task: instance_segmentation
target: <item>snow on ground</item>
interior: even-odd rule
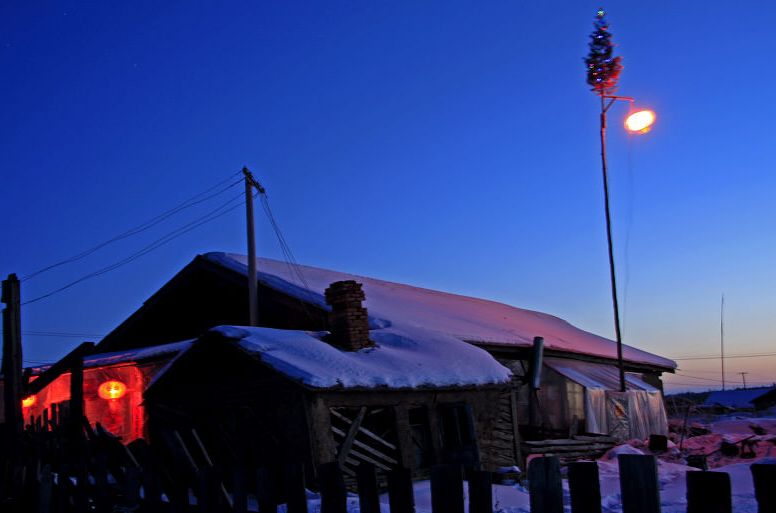
[[[671,438],[677,447],[681,445],[684,456],[691,455],[706,455],[709,468],[715,470],[721,467],[742,463],[749,464],[753,461],[765,458],[776,457],[776,417],[758,417],[751,414],[739,414],[719,416],[690,418],[688,423],[695,431],[704,433],[697,436],[685,437],[683,441],[679,432],[671,433]],[[721,450],[723,442],[730,444],[736,444],[740,450],[742,441],[749,445],[753,454],[746,458],[737,455],[723,454]],[[679,423],[673,419],[672,424],[674,429],[681,431]],[[677,460],[682,457],[676,449],[673,459]]]
[[[686,499],[685,472],[697,470],[675,463],[659,462],[659,476],[662,513],[686,513],[687,507]],[[740,463],[715,470],[730,473],[733,492],[733,513],[757,513],[757,506],[754,496],[751,474],[749,468],[750,463]],[[530,513],[528,490],[517,484],[512,486],[500,485],[493,485],[493,513]],[[603,513],[621,513],[622,509],[619,487],[619,473],[616,458],[611,461],[599,461]],[[416,513],[432,513],[430,481],[422,481],[415,484],[414,489]],[[308,502],[309,513],[320,513],[320,499],[313,493]],[[352,495],[348,500],[348,513],[359,513],[358,498]],[[570,498],[568,490],[568,481],[563,481],[565,511],[570,513]],[[381,498],[381,513],[389,513],[388,496],[384,494]],[[464,493],[468,500],[466,484],[464,482]],[[285,507],[281,505],[280,512],[285,513]]]
[[[750,415],[734,415],[714,419],[703,426],[711,433],[684,439],[684,454],[712,454],[708,459],[714,471],[729,473],[731,480],[733,513],[756,513],[757,509],[750,467],[752,463],[761,462],[776,463],[776,417],[754,417]],[[686,473],[698,470],[687,466],[677,444],[669,442],[669,450],[658,455],[658,473],[662,513],[685,513],[687,508],[686,495]],[[618,513],[622,512],[619,479],[618,454],[650,454],[646,441],[632,440],[612,449],[598,460],[603,513]],[[493,504],[495,513],[530,513],[528,490],[519,484],[509,485],[493,485]],[[752,435],[757,439],[756,458],[750,458],[714,456],[723,440],[732,441],[740,440]],[[431,513],[430,481],[416,482],[414,488],[417,513]],[[309,512],[320,513],[320,499],[314,494],[310,495]],[[570,499],[568,489],[568,481],[563,481],[565,510],[570,513]],[[358,499],[354,496],[348,499],[348,513],[358,513]],[[389,513],[388,496],[384,494],[381,498],[381,513]],[[765,433],[756,436],[755,431]]]
[[[659,476],[662,513],[683,513],[687,512],[685,473],[696,469],[684,465],[659,461]],[[757,504],[755,500],[749,462],[731,465],[714,469],[730,474],[733,493],[733,513],[757,513]],[[619,473],[617,460],[598,462],[601,486],[603,513],[618,513],[622,512],[619,484]],[[500,485],[493,485],[493,507],[495,513],[530,513],[528,490],[517,484],[512,486]],[[432,513],[430,481],[422,481],[415,484],[414,488],[416,508],[416,513]],[[320,499],[313,494],[308,503],[310,513],[320,513]],[[348,498],[348,513],[359,513],[358,500],[355,495]],[[570,512],[570,498],[568,490],[568,482],[563,480],[565,512]],[[381,498],[381,513],[389,513],[388,496],[384,494]],[[464,493],[468,497],[465,482]],[[285,508],[281,507],[280,511],[285,513]]]

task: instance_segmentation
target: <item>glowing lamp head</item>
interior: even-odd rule
[[[25,408],[29,408],[33,406],[37,401],[36,395],[32,395],[22,399],[22,407]]]
[[[625,127],[629,132],[643,134],[649,132],[656,119],[656,116],[654,112],[650,110],[642,110],[631,113],[625,120]]]
[[[114,380],[110,380],[102,383],[98,388],[98,394],[100,398],[108,400],[118,399],[122,397],[126,394],[127,388],[123,382]]]

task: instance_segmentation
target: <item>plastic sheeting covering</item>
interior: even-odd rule
[[[605,434],[621,440],[632,438],[645,439],[651,434],[668,434],[667,419],[661,392],[645,382],[636,374],[626,373],[626,392],[619,392],[619,370],[614,366],[574,360],[547,358],[544,363],[569,379],[585,387],[585,404],[586,432]]]

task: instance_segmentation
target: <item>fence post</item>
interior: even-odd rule
[[[374,466],[368,463],[361,462],[356,469],[356,475],[359,498],[359,507],[360,513],[380,513],[379,497],[377,480]]]
[[[304,465],[300,462],[294,462],[286,465],[284,469],[284,487],[287,504],[287,513],[308,513],[305,484]]]
[[[569,488],[571,501],[571,509],[572,513],[601,513],[601,501],[599,471],[598,466],[596,462],[573,462],[569,464],[568,473]]]
[[[51,466],[47,464],[42,469],[39,481],[38,498],[38,513],[50,513],[51,511],[53,486],[54,486]]]
[[[346,490],[340,468],[338,462],[331,462],[320,465],[318,474],[321,494],[321,513],[346,513],[347,508],[346,499]]]
[[[623,513],[660,513],[660,502],[656,461],[655,456],[626,454],[620,454],[618,458],[620,474],[620,486],[622,499]]]
[[[198,510],[202,513],[217,513],[222,511],[222,497],[219,485],[219,478],[214,468],[205,465],[197,474],[198,482],[197,498]]]
[[[530,509],[532,513],[563,513],[563,494],[560,470],[560,462],[556,456],[533,458],[529,463],[528,470]]]
[[[236,465],[232,475],[233,507],[233,513],[247,513],[247,496],[246,481],[245,468],[242,462],[241,462]]]
[[[410,470],[404,467],[397,467],[388,472],[389,506],[391,512],[402,513],[414,513],[415,509],[413,488]]]
[[[256,494],[258,509],[259,513],[277,513],[277,502],[276,485],[271,468],[261,467],[257,469]],[[284,483],[287,498],[291,493],[292,487],[287,477]]]
[[[469,513],[493,513],[492,498],[492,476],[490,472],[475,470],[469,471],[468,487],[469,495]]]
[[[732,513],[731,483],[729,474],[722,472],[688,471],[686,477],[687,513]]]
[[[433,513],[464,513],[464,504],[462,466],[454,464],[441,464],[432,466],[431,473],[431,487],[432,509]]]
[[[750,466],[752,473],[756,499],[758,503],[758,513],[769,513],[776,512],[776,464],[756,463]]]
[[[137,509],[140,503],[141,471],[138,467],[128,467],[126,471],[126,476],[124,485],[126,490],[124,490],[126,506],[129,511]]]

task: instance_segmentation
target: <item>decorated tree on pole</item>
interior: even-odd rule
[[[589,44],[590,50],[585,62],[587,66],[587,82],[595,93],[601,96],[613,94],[616,90],[618,77],[622,69],[621,57],[613,55],[614,45],[611,40],[612,35],[608,30],[608,25],[605,19],[605,13],[604,9],[599,9],[594,24],[595,29],[590,36],[591,40]]]

